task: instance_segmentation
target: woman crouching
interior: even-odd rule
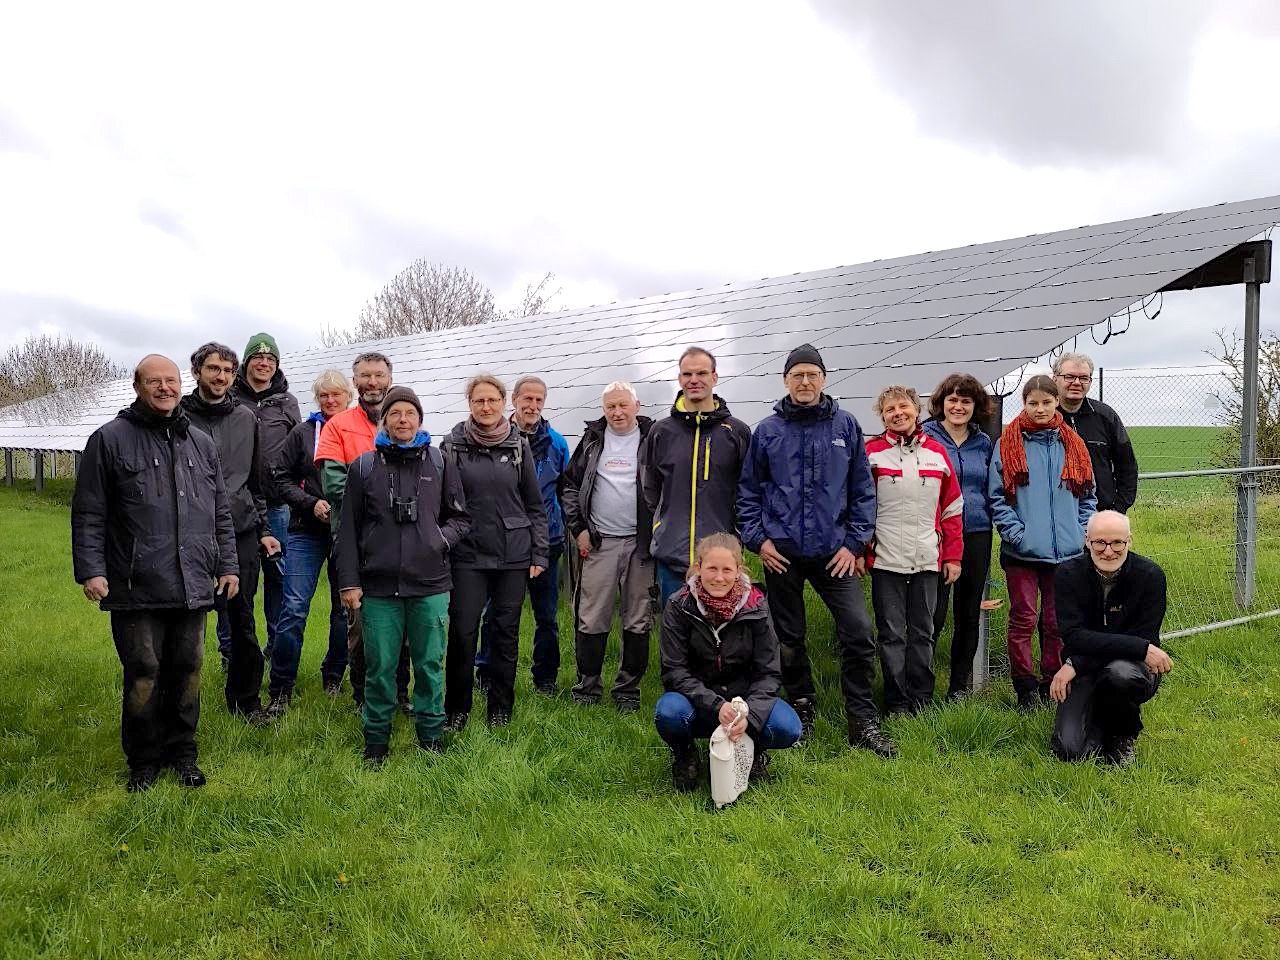
[[[725,725],[733,742],[748,732],[757,746],[750,778],[755,782],[767,777],[767,750],[789,748],[801,738],[801,722],[792,707],[777,696],[781,681],[779,647],[763,592],[752,584],[744,567],[741,543],[732,535],[717,532],[697,543],[694,569],[688,583],[671,598],[663,613],[660,646],[662,676],[665,692],[656,706],[655,723],[658,733],[673,751],[672,774],[675,789],[688,792],[697,787],[701,762],[693,739],[709,737],[719,725]],[[748,715],[740,720],[730,700],[739,696],[748,704]]]

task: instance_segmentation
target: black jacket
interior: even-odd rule
[[[210,404],[200,396],[198,389],[183,397],[181,403],[192,425],[208,434],[215,441],[237,536],[253,530],[259,539],[269,533],[266,517],[266,503],[261,483],[261,461],[259,452],[257,421],[253,413],[229,395],[221,403]]]
[[[715,715],[723,703],[741,696],[749,707],[748,728],[756,736],[762,730],[776,701],[781,682],[779,646],[763,591],[753,586],[744,607],[716,633],[704,617],[689,587],[685,586],[671,597],[663,613],[660,642],[661,674],[665,691],[683,694],[698,711]]]
[[[458,469],[471,519],[470,534],[451,552],[453,566],[469,569],[518,569],[535,565],[545,568],[548,563],[548,525],[534,460],[528,443],[514,427],[506,440],[492,447],[470,444],[465,436],[464,423],[458,423],[441,446],[447,462]]]
[[[746,423],[731,416],[727,402],[716,396],[717,407],[708,413],[684,410],[682,393],[673,404],[670,415],[657,423],[648,436],[642,456],[644,496],[653,519],[652,552],[656,558],[676,570],[684,570],[692,565],[692,553],[698,539],[715,532],[736,532],[736,504],[741,468],[751,443],[751,429]]]
[[[171,418],[161,418],[139,401],[90,435],[85,448],[72,502],[71,520],[74,575],[79,584],[99,575],[108,580],[108,595],[100,602],[103,610],[182,609],[198,610],[213,607],[215,581],[219,576],[239,574],[232,518],[214,444],[203,432],[190,429],[189,420],[180,407]]]
[[[471,525],[460,478],[442,456],[438,461],[428,445],[408,449],[391,445],[380,445],[357,459],[350,467],[343,501],[335,555],[340,590],[359,586],[368,596],[412,598],[450,592],[452,585],[449,554],[467,534]],[[393,489],[395,498],[417,497],[417,521],[410,523],[397,523],[391,506]]]
[[[1115,510],[1124,513],[1135,503],[1137,492],[1138,466],[1129,436],[1116,411],[1102,402],[1086,398],[1077,412],[1073,413],[1060,409],[1064,419],[1084,440],[1089,451],[1094,472],[1098,511]]]
[[[260,482],[268,504],[274,507],[283,503],[271,479],[277,457],[289,433],[301,420],[298,401],[288,390],[288,382],[281,370],[277,369],[268,388],[256,393],[245,377],[245,368],[243,363],[234,387],[235,399],[255,414],[259,427],[259,453],[262,470]]]
[[[272,481],[276,500],[288,505],[290,509],[289,529],[327,537],[332,529],[330,523],[316,519],[314,512],[315,503],[325,498],[319,473],[314,458],[314,450],[318,433],[324,422],[318,412],[295,426],[289,433],[274,460]]]
[[[1149,644],[1159,645],[1159,636],[1166,609],[1166,580],[1163,571],[1153,560],[1131,552],[1119,570],[1115,581],[1104,603],[1102,582],[1088,554],[1060,563],[1055,572],[1055,592],[1058,624],[1064,645],[1064,654],[1080,674],[1100,669],[1113,660],[1142,661]]]
[[[562,479],[560,497],[568,533],[574,541],[582,530],[587,530],[594,549],[601,546],[601,536],[591,522],[591,502],[597,476],[598,461],[604,445],[604,433],[607,428],[607,420],[603,416],[595,420],[586,422],[583,435],[576,446]],[[644,449],[655,422],[647,416],[638,416],[637,421],[641,435],[638,452],[636,550],[641,560],[649,559],[653,522],[643,491]]]

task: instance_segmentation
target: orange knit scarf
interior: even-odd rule
[[[1066,424],[1060,412],[1055,412],[1053,419],[1046,424],[1037,424],[1024,411],[1003,429],[999,443],[1005,497],[1012,503],[1016,502],[1017,488],[1029,484],[1029,471],[1024,443],[1023,434],[1056,428],[1065,449],[1064,463],[1061,480],[1077,498],[1087,495],[1093,488],[1093,472],[1087,446],[1080,436]]]

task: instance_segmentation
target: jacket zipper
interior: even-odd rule
[[[700,435],[701,413],[695,416],[695,435],[693,445],[693,459],[691,473],[691,498],[689,540],[689,566],[692,567],[694,563],[695,553],[697,486],[698,461],[700,442]]]

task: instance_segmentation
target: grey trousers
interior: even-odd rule
[[[939,572],[923,572],[905,574],[872,569],[872,597],[883,678],[885,709],[887,713],[919,710],[931,704],[934,693],[935,678],[933,670],[934,641],[933,620],[938,594]]]
[[[583,559],[575,597],[576,623],[575,653],[578,679],[573,689],[575,695],[597,698],[603,693],[602,671],[606,644],[613,620],[615,601],[619,602],[622,631],[619,669],[611,693],[617,701],[638,701],[640,682],[646,670],[649,656],[649,635],[653,623],[656,584],[654,560],[637,556],[635,537],[604,537],[600,546]]]

